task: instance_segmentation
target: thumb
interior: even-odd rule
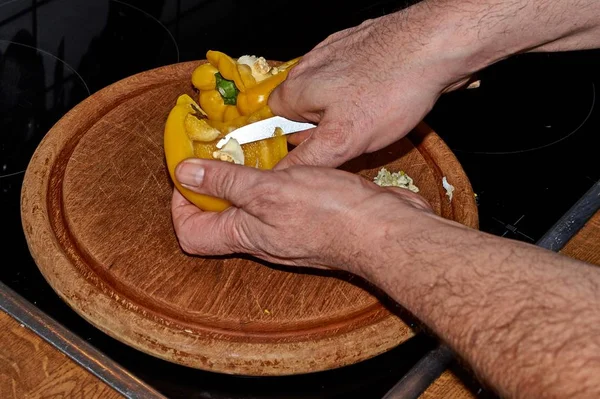
[[[341,131],[332,130],[321,124],[312,130],[312,133],[306,138],[296,147],[287,154],[274,168],[276,170],[287,168],[291,166],[298,165],[333,167],[338,167],[358,154],[351,146],[349,139],[350,136]]]
[[[222,213],[208,212],[204,212],[191,203],[176,189],[173,190],[172,205],[172,218],[173,224],[181,249],[188,254],[201,255],[223,255],[237,252],[240,243],[235,241],[235,237],[240,236],[234,233],[239,230],[240,224],[244,215],[239,213],[240,217],[224,217]],[[229,214],[240,209],[230,207]],[[210,231],[210,235],[205,233]]]
[[[183,161],[178,165],[175,171],[176,178],[183,186],[192,191],[224,199],[230,202],[237,207],[244,207],[253,197],[253,191],[260,179],[266,179],[269,175],[269,171],[264,171],[257,169],[222,161],[191,158]]]

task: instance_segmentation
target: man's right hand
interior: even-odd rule
[[[421,8],[412,8],[376,19],[366,21],[358,26],[333,34],[302,57],[299,63],[290,71],[286,80],[270,94],[269,105],[275,114],[298,120],[304,120],[319,124],[316,128],[289,136],[290,143],[298,145],[277,165],[278,169],[298,164],[336,167],[361,154],[376,151],[400,139],[419,123],[430,110],[442,92],[468,79],[468,74],[451,67],[438,50],[438,39],[425,32],[426,26],[413,27],[423,17]],[[402,18],[408,19],[403,24]]]
[[[425,117],[441,94],[463,86],[474,73],[500,60],[522,52],[584,49],[600,47],[600,3],[596,0],[577,0],[554,2],[545,0],[483,1],[430,0],[420,2],[400,11],[367,21],[358,26],[333,34],[302,57],[283,83],[272,92],[269,98],[269,105],[275,114],[298,120],[304,120],[319,124],[315,129],[290,136],[290,142],[300,145],[291,151],[276,167],[283,168],[296,164],[336,167],[361,154],[376,151],[403,137]]]

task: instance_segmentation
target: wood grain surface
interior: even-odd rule
[[[164,122],[177,97],[184,92],[193,95],[189,77],[199,62],[187,62],[144,72],[107,87],[76,106],[49,131],[34,154],[24,178],[21,213],[29,249],[46,280],[75,311],[104,332],[144,352],[182,365],[224,373],[254,375],[286,375],[330,369],[367,359],[396,346],[414,334],[408,323],[396,308],[387,308],[385,298],[363,281],[343,273],[307,271],[266,264],[244,256],[200,258],[184,254],[179,247],[171,224],[170,201],[173,186],[166,169],[162,144]],[[456,158],[435,132],[422,123],[407,137],[385,149],[342,166],[371,180],[383,165],[394,171],[402,169],[409,174],[438,214],[475,228],[479,227],[477,210],[471,186]],[[441,182],[444,175],[456,188],[450,202]]]
[[[473,399],[478,396],[468,388],[460,377],[450,370],[446,370],[441,376],[420,395],[420,399]]]
[[[566,244],[560,252],[561,253],[574,258],[600,266],[600,212],[596,212],[594,215],[574,237],[566,243]]]
[[[2,350],[0,354],[0,398],[7,399],[12,398],[17,399],[28,398],[32,399],[53,398],[79,398],[92,399],[99,398],[114,399],[124,397],[116,391],[63,354],[26,327],[22,326],[14,319],[0,310],[0,338],[2,342]]]

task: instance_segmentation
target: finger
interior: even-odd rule
[[[422,196],[416,193],[411,192],[405,188],[397,187],[383,187],[403,200],[409,202],[413,206],[418,209],[426,211],[432,211],[433,209],[430,203]]]
[[[297,106],[298,100],[298,94],[294,86],[293,78],[288,78],[274,89],[270,94],[267,103],[274,115],[282,116],[293,120],[302,121],[306,119],[299,113],[303,111]]]
[[[291,144],[295,146],[299,145],[311,136],[314,129],[310,129],[308,130],[302,131],[297,133],[291,134],[287,136],[287,141]]]
[[[172,210],[177,209],[183,208],[185,205],[192,204],[192,203],[183,196],[177,189],[178,188],[174,188],[173,192],[171,206],[172,204]]]
[[[323,101],[322,96],[312,94],[315,90],[319,91],[322,86],[318,83],[318,69],[308,66],[307,60],[303,58],[299,62],[289,73],[286,79],[271,92],[267,100],[267,104],[274,115],[282,116],[295,121],[303,121],[315,123],[319,123],[322,117]]]
[[[222,255],[234,253],[240,245],[232,239],[237,235],[232,233],[237,228],[236,219],[229,214],[233,213],[225,211],[221,213],[209,212],[202,211],[183,197],[178,190],[174,190],[172,198],[172,216],[174,228],[180,245],[184,252],[195,255]],[[236,208],[230,208],[233,212]]]
[[[248,203],[252,198],[252,193],[254,188],[259,180],[267,178],[269,172],[227,162],[192,158],[183,161],[176,167],[175,174],[177,180],[186,188],[197,193],[204,194],[227,200],[237,207],[242,207]]]
[[[341,128],[329,128],[327,124],[322,124],[312,129],[312,133],[296,147],[287,154],[274,168],[277,170],[287,168],[294,165],[320,166],[329,167],[338,167],[356,155],[358,148],[352,148],[347,138],[352,136]]]

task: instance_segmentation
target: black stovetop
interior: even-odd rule
[[[226,398],[380,398],[435,343],[422,335],[385,354],[353,366],[315,374],[276,378],[234,377],[186,368],[146,355],[105,335],[75,314],[46,283],[29,254],[21,226],[19,201],[23,175],[32,153],[48,129],[74,105],[96,91],[131,74],[167,64],[203,58],[208,49],[220,50],[232,55],[252,54],[283,60],[301,55],[329,34],[406,5],[407,1],[360,1],[352,4],[340,1],[269,2],[263,1],[244,2],[229,0],[93,0],[0,0],[0,210],[2,230],[0,280],[91,344],[169,397]],[[426,119],[458,156],[478,196],[481,230],[534,244],[600,176],[596,142],[600,129],[600,111],[596,105],[600,75],[600,51],[553,54],[527,54],[509,59],[482,71],[480,88],[445,94]]]

